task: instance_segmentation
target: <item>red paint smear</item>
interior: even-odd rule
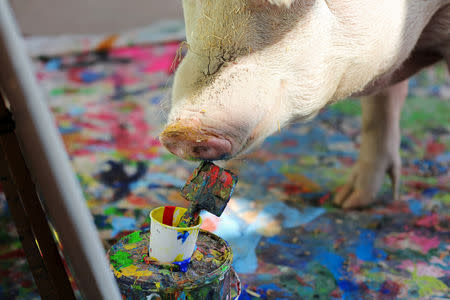
[[[428,157],[434,157],[444,152],[445,150],[445,145],[441,143],[432,141],[428,143],[426,147],[426,153]]]
[[[311,285],[304,281],[300,276],[296,275],[296,277],[295,277],[298,283],[303,286],[311,286]]]
[[[423,254],[428,254],[429,250],[437,248],[440,244],[440,241],[438,237],[429,238],[427,237],[417,235],[415,232],[404,232],[406,233],[401,233],[391,236],[387,236],[382,239],[388,246],[397,248],[401,247],[401,243],[406,240],[408,240],[412,243],[419,247]]]
[[[397,296],[400,291],[400,285],[394,281],[388,280],[384,282],[383,283],[379,291],[381,297],[386,297],[386,296],[390,299],[394,299],[396,298],[391,298]]]
[[[134,195],[131,195],[127,197],[127,200],[130,204],[142,207],[145,206],[149,205],[148,204],[147,200],[145,198]]]
[[[67,75],[69,80],[78,83],[83,83],[83,81],[81,79],[80,73],[81,73],[83,69],[81,68],[70,68],[68,71]]]
[[[282,142],[282,146],[289,147],[294,147],[298,146],[298,141],[296,140],[286,140]]]
[[[16,258],[20,258],[25,257],[25,253],[24,253],[23,249],[16,249],[18,250],[14,250],[1,255],[0,256],[0,260],[7,259]]]
[[[350,157],[342,157],[338,158],[341,163],[345,166],[352,166],[354,164],[354,160]]]
[[[224,188],[226,188],[230,187],[233,181],[232,175],[225,171],[224,171],[221,176],[221,181],[223,184]]]
[[[174,206],[165,206],[163,214],[163,224],[170,226],[173,226],[173,218],[174,212],[176,207]]]
[[[163,71],[167,73],[170,73],[173,60],[174,60],[174,56],[173,54],[169,54],[162,57],[157,58],[154,62],[150,63],[144,70],[144,72],[151,73],[159,72]]]
[[[318,201],[319,205],[323,205],[330,197],[330,193],[326,194],[319,199]]]
[[[84,114],[84,118],[87,119],[93,119],[105,121],[117,121],[118,115],[110,112],[107,112],[91,113],[88,112]]]
[[[24,288],[29,288],[33,286],[33,282],[29,280],[25,280],[21,282],[21,286]]]
[[[220,170],[219,167],[215,166],[212,166],[212,167],[209,173],[210,173],[210,179],[209,177],[210,183],[207,187],[209,188],[213,187],[217,180],[219,173]]]
[[[429,250],[437,248],[440,244],[440,240],[436,237],[430,238],[419,236],[416,234],[414,234],[410,236],[410,240],[418,245],[422,249],[423,253],[427,253],[430,251]]]
[[[283,184],[283,189],[286,194],[290,196],[293,195],[297,195],[303,193],[308,192],[308,189],[298,185],[294,184]]]
[[[433,214],[419,218],[415,223],[416,226],[430,228],[435,227],[439,224],[439,220],[438,215],[437,213],[433,213]]]
[[[331,297],[337,298],[341,298],[341,293],[340,289],[337,289],[333,290],[330,294]]]
[[[151,47],[141,47],[136,46],[132,47],[124,47],[114,48],[109,51],[109,56],[115,58],[127,58],[142,61],[146,61],[150,60],[155,59],[155,55],[153,53],[153,48]]]

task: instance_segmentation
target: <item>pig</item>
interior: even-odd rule
[[[399,119],[408,89],[407,79],[421,69],[443,60],[450,66],[450,0],[206,0],[183,0],[187,53],[175,72],[170,111],[166,127],[160,136],[161,143],[172,153],[184,159],[205,160],[225,160],[240,156],[252,150],[266,138],[287,124],[296,121],[306,121],[314,117],[325,106],[350,96],[359,96],[362,100],[362,124],[360,153],[349,181],[334,195],[334,202],[344,208],[365,207],[373,203],[387,173],[392,181],[394,199],[398,198],[398,190],[401,168]]]

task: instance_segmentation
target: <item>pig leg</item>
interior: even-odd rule
[[[399,122],[402,107],[407,95],[408,84],[407,80],[389,87],[375,95],[362,98],[362,131],[360,153],[359,159],[355,165],[349,182],[342,187],[337,193],[335,197],[334,202],[344,208],[355,208],[367,206],[373,203],[382,184],[386,173],[390,176],[392,183],[394,200],[398,198],[398,188],[401,169],[401,161],[399,152],[401,136]]]

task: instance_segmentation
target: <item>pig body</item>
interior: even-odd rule
[[[407,93],[407,78],[426,66],[443,59],[450,65],[450,0],[420,1],[358,0],[183,0],[188,51],[186,56],[176,71],[172,97],[172,106],[167,126],[161,135],[161,141],[171,152],[185,159],[227,159],[246,153],[284,125],[293,121],[310,119],[327,105],[351,95],[363,96],[363,123],[361,153],[349,183],[336,195],[335,202],[345,207],[365,206],[372,203],[386,173],[391,176],[396,192],[400,169],[399,145],[400,141],[399,123],[401,108]]]

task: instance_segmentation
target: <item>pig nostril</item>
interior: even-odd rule
[[[208,147],[204,146],[195,146],[193,149],[193,153],[196,154],[201,154],[208,151]]]

